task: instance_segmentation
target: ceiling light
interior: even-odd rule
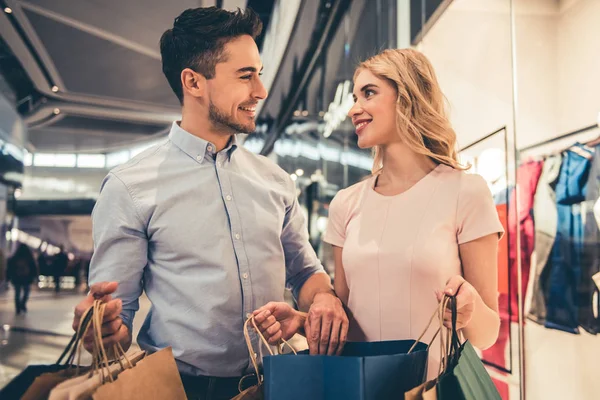
[[[14,192],[14,196],[16,199],[20,198],[22,194],[22,190],[20,188],[16,188]]]
[[[296,110],[295,112],[294,110],[294,116],[300,116],[301,114],[300,110]]]
[[[309,114],[310,113],[306,110],[305,109],[302,113],[303,116],[308,116]]]
[[[293,181],[296,181],[298,177],[296,174],[291,174],[290,176]]]
[[[297,169],[295,173],[298,177],[300,177],[304,175],[304,171],[301,169]]]
[[[5,7],[4,10],[5,13],[10,14],[12,13],[12,9],[8,7]]]
[[[59,108],[55,108],[53,111],[54,114],[56,115],[60,114],[60,110]]]
[[[54,92],[55,93],[59,91],[59,88],[57,86],[53,86],[51,89],[53,93]]]

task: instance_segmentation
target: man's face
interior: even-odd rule
[[[209,118],[216,129],[228,131],[232,133],[253,133],[256,128],[255,120],[258,101],[267,98],[267,91],[262,83],[259,75],[262,69],[262,65],[258,49],[254,40],[247,34],[234,39],[226,44],[224,50],[226,61],[217,64],[214,78],[207,81],[207,96],[209,104]]]

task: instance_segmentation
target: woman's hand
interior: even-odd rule
[[[456,295],[457,317],[456,329],[458,330],[467,327],[471,320],[475,309],[476,301],[479,295],[474,287],[461,276],[460,275],[456,275],[449,280],[443,291],[436,291],[436,296],[439,303],[442,299],[444,294],[451,296]],[[444,315],[444,325],[448,328],[452,328],[452,315],[451,310],[447,308]]]

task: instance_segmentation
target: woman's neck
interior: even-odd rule
[[[417,182],[430,173],[438,164],[429,157],[414,152],[401,143],[393,143],[382,149],[383,153],[383,169],[378,180],[378,185],[405,186],[413,184]]]

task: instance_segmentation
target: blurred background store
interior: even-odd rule
[[[252,7],[266,24],[258,43],[265,66],[263,80],[271,95],[260,107],[256,133],[241,137],[244,146],[277,162],[296,182],[299,200],[307,217],[311,243],[333,278],[331,249],[320,240],[328,219],[328,205],[336,192],[370,175],[372,160],[370,152],[358,148],[353,126],[345,115],[351,106],[352,77],[356,63],[386,48],[415,47],[431,59],[449,103],[451,119],[458,136],[461,158],[488,181],[507,231],[499,256],[499,287],[502,321],[501,333],[496,345],[481,354],[504,399],[597,399],[600,388],[597,372],[600,361],[599,314],[600,254],[599,151],[595,149],[600,133],[600,0],[175,0],[168,2],[153,0],[0,0],[0,388],[29,363],[53,363],[70,336],[72,309],[86,290],[87,271],[93,249],[90,215],[106,172],[165,138],[172,121],[180,118],[178,103],[162,74],[157,40],[185,8],[214,5],[228,9]],[[15,315],[12,289],[5,279],[6,261],[22,242],[33,252],[39,271],[27,314]],[[567,302],[569,314],[555,318],[542,310],[544,300],[549,304]],[[568,174],[568,164],[578,157],[583,169],[577,177]],[[144,303],[135,325],[139,326],[148,305]]]

